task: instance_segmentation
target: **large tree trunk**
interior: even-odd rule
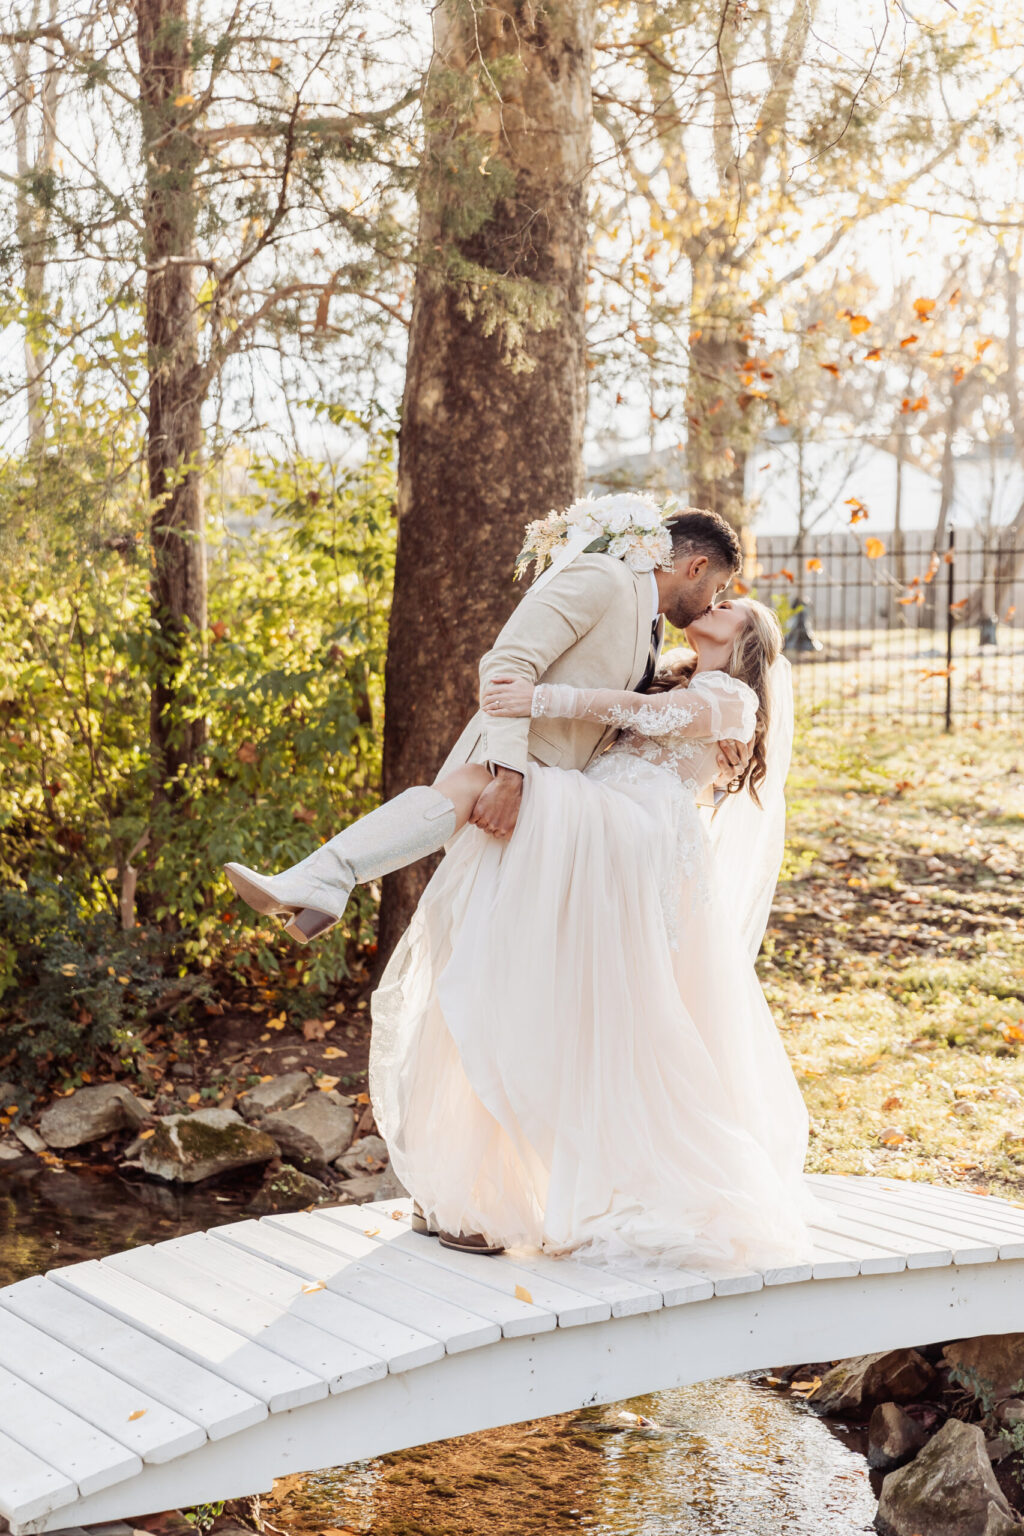
[[[709,320],[694,316],[698,326],[691,343],[687,405],[688,425],[687,454],[687,493],[689,504],[717,512],[738,529],[746,523],[745,491],[746,465],[750,429],[744,417],[751,400],[742,390],[742,369],[747,356],[746,347],[729,322]]]
[[[180,683],[181,662],[190,626],[201,632],[206,626],[206,567],[200,461],[202,442],[202,377],[199,365],[197,315],[194,295],[197,145],[180,124],[187,118],[191,101],[190,37],[187,0],[136,0],[143,152],[147,181],[145,215],[146,305],[149,381],[147,449],[153,562],[151,589],[154,647],[151,692],[151,746],[155,793],[173,795],[178,774],[194,762],[205,739],[205,721],[180,718],[188,703]]]
[[[579,493],[585,404],[584,302],[587,235],[586,181],[591,149],[592,0],[567,0],[555,7],[500,0],[484,9],[461,0],[446,0],[435,12],[435,49],[426,101],[428,178],[421,202],[420,247],[424,257],[416,281],[402,419],[398,482],[399,544],[387,666],[384,789],[387,797],[434,777],[457,734],[477,705],[477,663],[517,601],[511,573],[526,522],[566,503]],[[464,258],[493,273],[497,292],[509,276],[544,284],[555,307],[543,328],[525,335],[521,368],[504,360],[502,336],[466,313],[467,291],[456,262]],[[386,955],[407,923],[428,873],[422,864],[389,878],[381,916],[380,952]],[[504,192],[474,232],[464,233],[457,222],[467,189],[458,179],[447,193],[448,171],[468,155],[477,174],[497,176]],[[461,92],[475,72],[478,85],[470,105]],[[437,250],[454,252],[456,264],[438,262]],[[486,81],[500,80],[501,102]]]

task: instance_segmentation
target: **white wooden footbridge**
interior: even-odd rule
[[[248,1221],[56,1270],[0,1290],[0,1510],[17,1536],[263,1492],[273,1479],[485,1428],[761,1367],[1024,1328],[1024,1208],[993,1198],[880,1179],[821,1177],[810,1181],[831,1212],[816,1229],[812,1263],[764,1274],[613,1271],[564,1259],[461,1256],[409,1230],[407,1202],[333,1208]]]

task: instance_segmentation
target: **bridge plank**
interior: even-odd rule
[[[537,1305],[492,1289],[475,1278],[444,1276],[417,1254],[392,1253],[366,1234],[321,1219],[321,1211],[267,1218],[256,1224],[257,1230],[244,1233],[244,1243],[311,1279],[322,1278],[333,1290],[338,1272],[346,1276],[355,1265],[372,1275],[384,1274],[408,1284],[413,1293],[446,1298],[499,1325],[505,1338],[529,1335],[554,1329],[558,1320],[553,1313]],[[217,1228],[218,1239],[231,1241],[231,1228]]]
[[[131,1386],[13,1314],[0,1312],[0,1365],[137,1454],[144,1461],[158,1463],[176,1457],[206,1442],[206,1430],[178,1413],[169,1410],[145,1392]]]
[[[232,1244],[214,1241],[200,1233],[167,1243],[167,1248],[222,1276],[288,1306],[289,1312],[343,1338],[367,1344],[366,1313],[375,1315],[371,1326],[379,1326],[378,1314],[390,1323],[438,1341],[451,1353],[493,1342],[501,1337],[499,1327],[439,1297],[424,1305],[410,1289],[384,1275],[372,1277],[355,1269],[331,1287],[309,1292],[307,1284],[290,1270]]]
[[[860,1220],[869,1222],[881,1232],[890,1233],[896,1244],[905,1243],[907,1238],[931,1241],[949,1248],[954,1263],[961,1265],[994,1262],[999,1256],[999,1243],[980,1239],[981,1233],[970,1233],[963,1225],[940,1214],[930,1215],[919,1204],[882,1198],[876,1191],[861,1192],[838,1189],[833,1197],[837,1205]]]
[[[1024,1231],[1024,1206],[1001,1196],[944,1186],[878,1177],[864,1180],[865,1184],[898,1193],[910,1190],[929,1205],[946,1206],[975,1214],[985,1213],[986,1220],[996,1216],[1000,1224],[1015,1232]],[[832,1176],[817,1176],[818,1178],[831,1180]]]
[[[904,1268],[944,1267],[952,1262],[952,1250],[948,1245],[929,1237],[921,1237],[914,1234],[897,1235],[886,1225],[880,1225],[869,1212],[853,1212],[833,1203],[831,1214],[822,1217],[812,1230],[815,1238],[835,1247],[834,1239],[838,1237],[848,1238],[861,1245],[864,1256],[861,1263],[861,1274],[900,1272]]]
[[[272,1413],[296,1407],[327,1395],[326,1384],[303,1368],[257,1344],[238,1331],[225,1326],[184,1305],[162,1295],[107,1264],[92,1260],[50,1271],[50,1278],[74,1293],[89,1300],[235,1384],[266,1403]]]
[[[434,1239],[425,1238],[389,1220],[370,1235],[393,1251],[415,1254],[448,1273],[475,1279],[495,1290],[514,1296],[518,1287],[529,1292],[534,1304],[553,1313],[559,1326],[566,1327],[604,1321],[611,1316],[610,1303],[573,1289],[568,1283],[550,1279],[514,1262],[502,1255],[490,1256],[472,1255],[443,1247]],[[359,1219],[353,1207],[326,1207],[313,1214],[322,1215],[324,1219],[366,1233],[366,1228],[357,1227]]]
[[[863,1190],[840,1187],[836,1189],[836,1198],[849,1205],[868,1206],[890,1213],[894,1222],[912,1221],[948,1233],[953,1240],[966,1248],[982,1244],[983,1258],[970,1260],[958,1258],[959,1249],[954,1248],[954,1262],[991,1262],[993,1258],[1013,1259],[1024,1257],[1024,1224],[1019,1228],[1008,1223],[999,1210],[989,1212],[977,1206],[966,1208],[938,1199],[923,1199],[915,1195],[912,1187],[901,1189],[898,1185],[895,1189]]]
[[[35,1387],[0,1366],[0,1417],[9,1435],[27,1450],[75,1482],[82,1497],[107,1488],[142,1470],[142,1459],[110,1436],[100,1431]]]
[[[154,1290],[238,1332],[295,1365],[305,1369],[335,1393],[385,1374],[387,1357],[369,1319],[364,1320],[365,1350],[293,1314],[287,1305],[266,1298],[239,1278],[235,1283],[170,1251],[167,1244],[140,1247],[102,1261]],[[403,1347],[410,1364],[426,1363],[444,1352],[422,1334],[407,1335],[393,1341],[400,1358]]]
[[[78,1497],[78,1487],[74,1481],[0,1431],[0,1516],[13,1523],[35,1520],[70,1503]]]
[[[33,1276],[0,1290],[0,1308],[37,1327],[132,1387],[146,1391],[165,1406],[194,1419],[213,1440],[238,1432],[268,1416],[267,1404],[70,1291],[41,1276]]]
[[[609,1302],[613,1317],[630,1316],[660,1308],[663,1303],[661,1290],[642,1280],[627,1278],[618,1265],[614,1271],[604,1266],[588,1263],[585,1256],[556,1257],[551,1255],[531,1252],[529,1258],[529,1270],[568,1284],[586,1294]],[[404,1209],[388,1209],[382,1203],[361,1207],[387,1217],[389,1224],[388,1230],[411,1230],[409,1215]]]

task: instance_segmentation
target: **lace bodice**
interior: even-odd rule
[[[619,726],[621,733],[609,751],[628,753],[673,771],[684,784],[692,785],[698,793],[714,781],[718,773],[716,744],[723,740],[750,741],[754,735],[758,697],[745,683],[719,670],[696,673],[688,685],[653,695],[602,689],[580,689],[558,684],[542,684],[533,689],[532,716],[586,719]]]

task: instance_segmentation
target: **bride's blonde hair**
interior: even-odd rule
[[[758,697],[758,704],[752,754],[746,769],[728,784],[728,793],[739,793],[745,786],[756,804],[761,804],[757,792],[766,775],[766,740],[770,719],[769,670],[782,651],[783,635],[779,621],[774,611],[753,599],[734,599],[734,605],[747,609],[748,619],[736,636],[729,659],[723,670],[748,685]],[[649,690],[652,694],[688,685],[696,669],[696,657],[688,654],[658,674]]]

